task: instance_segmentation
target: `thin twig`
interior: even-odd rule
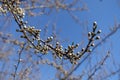
[[[12,80],[15,80],[17,73],[18,68],[21,61],[21,55],[25,47],[26,43],[25,43],[21,49],[18,54],[19,54],[18,57],[18,61],[16,66],[15,64],[15,71],[13,75],[14,79]]]
[[[101,80],[108,80],[106,79],[112,76],[118,74],[116,73],[120,73],[120,67],[118,70],[111,72],[112,73],[102,78]]]
[[[107,54],[104,58],[103,58],[97,66],[95,66],[94,70],[89,76],[87,80],[91,80],[91,79],[100,68],[102,67],[109,56],[110,54],[109,50]]]

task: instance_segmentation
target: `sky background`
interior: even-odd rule
[[[81,47],[85,47],[87,40],[87,32],[92,30],[92,24],[95,20],[97,22],[98,26],[98,30],[100,29],[102,30],[101,37],[102,38],[103,38],[110,32],[110,28],[115,27],[113,26],[117,23],[118,25],[120,22],[120,0],[83,0],[82,3],[84,3],[88,8],[88,10],[86,11],[76,12],[72,12],[72,14],[77,15],[75,16],[79,19],[80,23],[76,23],[76,21],[69,15],[67,11],[61,10],[57,12],[55,11],[57,10],[53,10],[52,14],[51,14],[48,16],[32,17],[26,17],[25,20],[27,20],[29,24],[29,25],[33,25],[37,28],[43,30],[44,30],[44,26],[47,24],[49,25],[48,28],[48,33],[45,35],[50,36],[53,34],[48,34],[52,32],[52,28],[53,22],[55,26],[56,24],[56,32],[58,35],[58,37],[62,43],[63,40],[68,42],[63,42],[63,46],[67,47],[67,45],[73,43],[71,42],[79,43],[82,41],[85,43],[81,45]],[[93,64],[96,59],[100,59],[102,58],[98,56],[100,55],[104,55],[106,51],[110,50],[113,59],[114,58],[116,62],[116,63],[120,64],[119,55],[120,57],[120,47],[119,49],[120,41],[120,30],[118,30],[115,34],[108,39],[107,40],[104,44],[100,45],[93,53],[97,53],[98,55],[96,56],[94,55]],[[11,27],[8,29],[6,29],[6,32],[10,31],[8,32],[15,34],[14,37],[18,36],[21,34],[15,32],[17,24],[13,21],[11,19]],[[48,66],[42,65],[40,66],[43,66],[43,69],[41,70],[43,74],[48,74],[49,78],[52,78],[53,74],[49,74],[49,72],[51,73],[55,70],[51,68],[51,69],[48,70]],[[81,72],[85,65],[87,65],[87,62],[81,66],[74,74],[77,74]],[[112,77],[109,79],[107,80],[117,80],[118,76],[117,74],[116,76]],[[112,65],[109,67],[108,65],[108,70],[112,68],[113,70],[117,68],[119,68]],[[46,78],[46,75],[42,75],[42,80],[49,80],[47,76]],[[110,64],[111,62],[111,57],[106,63],[106,64]],[[45,34],[41,32],[41,37],[45,38],[44,35]],[[76,5],[82,6],[80,2]],[[1,27],[1,32],[2,30],[2,26]],[[2,21],[1,24],[2,25]]]

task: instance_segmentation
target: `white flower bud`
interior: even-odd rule
[[[83,47],[81,51],[84,51],[86,49],[84,48]]]
[[[94,42],[93,44],[92,42],[91,46],[95,46]]]
[[[96,29],[97,28],[97,24],[96,20],[93,24],[93,29]]]
[[[76,55],[80,55],[80,52],[77,52]]]
[[[91,35],[91,32],[88,32],[88,37],[92,36]]]
[[[97,34],[98,32],[98,34],[101,33],[101,30],[98,30]]]
[[[50,39],[52,40],[53,38],[51,35]]]
[[[97,26],[97,22],[95,20],[93,23],[93,26]]]
[[[56,45],[59,45],[59,42],[56,42]]]

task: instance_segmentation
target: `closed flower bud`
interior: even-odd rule
[[[96,29],[97,28],[97,24],[96,20],[93,24],[93,29]]]
[[[76,55],[79,55],[80,53],[81,52],[77,52]]]
[[[89,32],[88,35],[89,38],[91,36],[91,32]]]
[[[93,23],[93,26],[97,26],[97,22],[95,20]]]
[[[84,48],[83,47],[81,51],[84,51],[86,49]]]
[[[23,28],[26,29],[27,27],[28,26],[24,25]]]
[[[87,52],[92,52],[92,49],[88,49]]]
[[[98,36],[94,39],[99,40],[100,38],[100,36]]]
[[[69,53],[69,56],[72,56],[72,53]]]
[[[98,34],[101,33],[101,30],[98,30],[97,34],[98,32]]]
[[[56,45],[59,45],[59,42],[56,42]]]
[[[52,40],[53,38],[51,35],[50,39]]]
[[[96,34],[93,32],[91,32],[92,37],[94,35]]]
[[[78,44],[77,44],[73,47],[76,48],[80,45]]]
[[[91,46],[95,46],[94,42],[93,44],[92,42]]]

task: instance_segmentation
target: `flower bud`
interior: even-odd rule
[[[92,49],[88,49],[87,52],[92,52]]]
[[[97,26],[97,22],[95,20],[93,23],[93,26]]]
[[[95,46],[94,42],[93,44],[92,42],[91,46]]]
[[[98,36],[94,39],[99,40],[100,38],[100,36]]]
[[[84,51],[86,49],[84,48],[83,47],[81,51]]]
[[[101,30],[98,30],[97,34],[98,32],[98,34],[101,33]]]
[[[59,45],[59,42],[56,42],[56,45]]]
[[[91,32],[88,32],[88,37],[92,36],[91,35]]]
[[[97,24],[96,20],[93,24],[93,29],[96,29],[97,28]]]

